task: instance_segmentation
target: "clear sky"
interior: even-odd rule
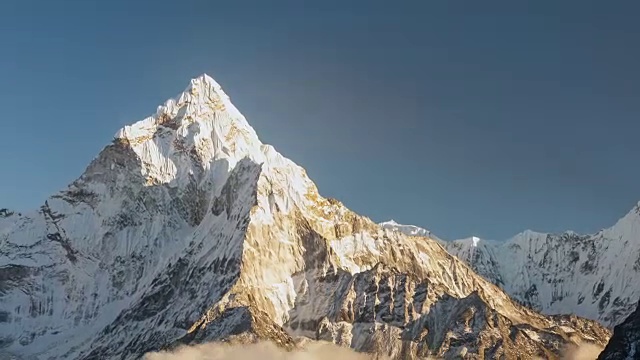
[[[636,1],[276,1],[163,1],[53,1],[5,0],[0,6],[0,206],[22,210],[35,209],[50,195],[76,178],[119,128],[152,114],[160,103],[183,90],[190,79],[206,71],[220,83],[262,138],[305,168],[324,194],[342,200],[348,207],[377,221],[389,219],[424,226],[446,239],[473,236],[503,240],[522,230],[593,232],[611,225],[640,199],[640,3]]]

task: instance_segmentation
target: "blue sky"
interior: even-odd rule
[[[640,5],[633,1],[494,2],[364,1],[108,1],[4,1],[0,7],[0,134],[0,206],[24,210],[37,208],[50,195],[76,178],[119,128],[153,113],[159,104],[183,90],[191,77],[207,72],[221,84],[264,141],[306,168],[324,195],[339,198],[352,209],[377,221],[390,219],[423,226],[448,239],[473,235],[502,240],[524,229],[591,232],[613,224],[640,199],[640,141],[640,24],[637,20]]]

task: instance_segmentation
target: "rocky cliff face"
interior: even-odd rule
[[[604,345],[611,334],[597,323],[575,317],[546,317],[517,304],[495,285],[473,272],[467,265],[447,253],[437,241],[385,229],[345,208],[339,201],[322,197],[303,169],[262,143],[214,79],[205,75],[193,80],[185,92],[158,108],[157,114],[120,130],[79,179],[47,200],[39,210],[25,215],[4,213],[0,219],[0,347],[7,353],[43,359],[136,359],[146,352],[184,344],[209,341],[252,342],[266,339],[288,349],[295,347],[300,338],[329,341],[361,351],[397,358],[415,358],[428,355],[473,358],[557,358],[566,346],[582,342]]]
[[[615,327],[612,338],[598,358],[598,360],[635,360],[640,359],[640,303],[635,311],[631,314],[621,323]]]

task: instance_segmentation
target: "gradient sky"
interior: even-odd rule
[[[323,195],[338,198],[350,208],[377,221],[389,219],[424,226],[447,240],[473,235],[501,240],[523,230],[592,232],[611,225],[640,199],[640,3],[636,1],[487,1],[163,1],[6,1],[0,3],[0,206],[23,210],[34,209],[79,175],[120,127],[150,115],[160,103],[184,90],[191,78],[205,72],[217,79],[263,140],[307,169]]]

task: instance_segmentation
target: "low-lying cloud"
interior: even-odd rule
[[[221,343],[212,343],[181,347],[173,351],[167,351],[148,353],[144,356],[144,360],[252,360],[256,359],[263,360],[371,360],[375,358],[370,355],[356,352],[348,348],[340,347],[330,343],[322,342],[313,342],[308,344],[302,349],[291,351],[287,351],[269,342],[245,345],[232,345]],[[580,345],[567,348],[562,357],[563,360],[595,360],[603,349],[595,344],[584,343]]]
[[[598,355],[603,351],[603,348],[594,344],[588,343],[583,343],[576,347],[569,347],[565,352],[563,359],[566,360],[593,360],[597,359]]]
[[[252,360],[256,359],[265,360],[367,360],[372,360],[370,356],[360,353],[328,343],[316,342],[309,344],[303,349],[288,352],[270,343],[266,342],[257,344],[243,345],[230,345],[218,343],[213,343],[182,347],[170,352],[160,352],[148,353],[144,356],[144,360]]]
[[[594,344],[586,342],[578,345],[571,345],[565,348],[565,349],[561,355],[561,360],[596,360],[599,354],[603,351],[603,347]],[[546,360],[543,358],[537,357],[533,360]]]

